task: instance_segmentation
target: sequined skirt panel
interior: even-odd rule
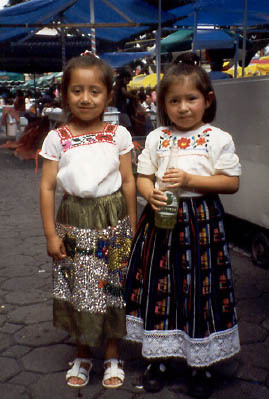
[[[146,206],[138,225],[137,233],[132,246],[126,282],[127,338],[142,343],[142,355],[147,358],[178,357],[185,358],[190,366],[207,366],[219,360],[228,358],[238,352],[240,348],[229,251],[224,228],[223,208],[218,196],[211,196],[180,200],[177,224],[173,230],[158,229],[154,225],[154,215],[150,206]]]
[[[54,263],[53,272],[54,320],[55,325],[66,330],[74,336],[78,342],[92,346],[99,345],[103,339],[112,338],[120,338],[126,334],[125,323],[125,303],[123,297],[123,289],[131,243],[131,229],[129,218],[126,214],[126,208],[124,198],[120,191],[110,196],[98,198],[97,201],[84,199],[81,201],[77,198],[68,196],[63,198],[57,218],[56,228],[58,235],[62,238],[66,248],[67,256],[64,260]],[[91,214],[91,211],[103,216],[95,218],[98,227],[92,224],[93,218],[86,218],[90,226],[86,225],[83,218],[83,227],[79,225],[80,218],[80,214]],[[69,225],[72,218],[78,225]],[[99,222],[102,218],[102,228],[99,228]],[[113,213],[114,223],[110,220]]]

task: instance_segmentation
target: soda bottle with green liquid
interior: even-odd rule
[[[169,184],[161,183],[160,182],[159,187],[167,198],[167,202],[166,205],[162,206],[159,212],[155,212],[154,221],[156,227],[164,229],[173,229],[175,226],[177,221],[178,203],[178,196],[179,190],[175,189],[167,188]],[[176,168],[176,149],[171,149],[170,157],[167,169]]]

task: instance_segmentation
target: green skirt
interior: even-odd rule
[[[113,338],[119,339],[126,335],[125,314],[125,303],[123,297],[123,291],[132,237],[132,233],[125,200],[123,194],[119,191],[111,195],[94,199],[90,198],[80,198],[68,195],[64,195],[57,214],[56,223],[57,232],[64,242],[67,254],[66,259],[53,263],[53,294],[54,300],[53,313],[54,325],[67,331],[80,345],[98,346],[108,339]]]

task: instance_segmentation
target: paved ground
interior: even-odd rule
[[[121,349],[125,362],[126,382],[120,390],[104,390],[101,385],[103,371],[102,364],[103,353],[101,349],[94,351],[94,368],[89,385],[80,391],[68,388],[65,383],[65,375],[68,363],[73,358],[75,348],[67,335],[53,328],[52,324],[51,277],[50,259],[47,257],[39,212],[39,187],[40,173],[34,174],[34,161],[19,161],[10,150],[0,149],[0,399],[60,399],[64,398],[111,399],[188,399],[186,392],[186,368],[183,362],[171,362],[170,378],[166,388],[160,393],[150,394],[138,387],[140,375],[144,367],[139,346],[123,343]],[[237,357],[215,367],[218,379],[218,386],[211,399],[239,399],[247,397],[251,399],[269,399],[269,270],[262,269],[253,265],[247,252],[233,247],[231,253],[232,257],[242,349]],[[5,140],[0,135],[0,142]]]

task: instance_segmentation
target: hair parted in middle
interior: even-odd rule
[[[102,75],[102,80],[107,89],[108,96],[110,95],[113,89],[113,70],[108,64],[98,57],[91,53],[85,53],[80,56],[74,57],[70,59],[67,63],[63,74],[61,86],[61,90],[62,104],[65,113],[68,113],[69,108],[67,98],[68,88],[70,84],[71,76],[72,71],[76,69],[81,68],[89,69],[94,67],[98,68]]]
[[[180,79],[187,77],[193,79],[196,89],[200,91],[204,97],[206,101],[210,99],[210,104],[208,108],[206,108],[202,119],[204,123],[208,123],[213,121],[215,117],[216,113],[217,106],[215,93],[210,79],[206,71],[201,67],[197,65],[190,63],[180,62],[171,66],[165,73],[162,79],[159,84],[157,92],[157,98],[158,114],[159,120],[161,125],[166,126],[172,125],[167,113],[165,103],[165,98],[170,86]],[[213,93],[209,96],[209,93]]]

